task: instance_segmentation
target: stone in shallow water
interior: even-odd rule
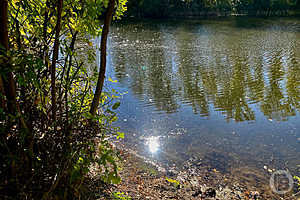
[[[174,169],[171,169],[167,171],[167,175],[170,176],[176,176],[178,173],[179,172]]]
[[[216,190],[212,188],[209,188],[209,189],[205,191],[205,197],[214,198],[216,197]]]
[[[202,191],[200,190],[197,191],[191,196],[196,197],[202,194]]]

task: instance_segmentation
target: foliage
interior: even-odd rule
[[[8,5],[8,24],[9,50],[1,55],[0,64],[10,67],[1,67],[1,76],[5,78],[7,70],[13,72],[16,83],[16,95],[18,111],[14,116],[2,107],[0,114],[0,128],[1,132],[0,145],[1,159],[0,174],[0,198],[25,199],[70,199],[79,198],[84,187],[84,178],[88,175],[90,166],[96,165],[104,183],[118,183],[120,180],[117,163],[118,157],[111,143],[114,138],[121,138],[125,135],[112,125],[117,118],[115,111],[120,105],[118,91],[102,92],[101,107],[95,116],[90,115],[89,110],[93,97],[93,91],[97,75],[97,66],[95,62],[95,50],[93,46],[93,38],[101,35],[101,21],[100,16],[106,9],[109,0],[63,0],[62,18],[60,38],[59,58],[56,65],[56,97],[57,117],[56,121],[51,121],[51,94],[50,70],[57,23],[57,1],[47,0],[11,0]],[[119,19],[126,9],[126,0],[120,0],[114,18]]]
[[[122,192],[117,192],[113,194],[114,199],[117,200],[131,200],[132,198],[126,195]]]
[[[289,10],[300,9],[300,0],[271,0],[267,1],[261,0],[198,0],[131,0],[128,5],[128,12],[129,16],[146,17],[156,17],[185,16],[195,16],[226,15],[230,13],[240,14],[257,15],[262,15],[266,16],[273,15],[287,15]]]
[[[299,191],[300,189],[300,177],[296,176],[294,176],[295,181],[296,180],[299,187]]]
[[[180,182],[176,180],[169,178],[166,177],[166,181],[172,184],[176,187],[178,187],[180,184]]]

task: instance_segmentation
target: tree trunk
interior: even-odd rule
[[[56,121],[56,109],[57,111],[56,104],[56,66],[58,57],[59,49],[59,41],[61,26],[61,17],[63,2],[63,0],[57,0],[57,20],[55,30],[55,40],[54,44],[52,61],[51,70],[51,90],[52,108],[52,120],[54,124]],[[53,126],[56,127],[56,126],[57,125]]]
[[[9,67],[7,63],[2,63],[1,67],[5,69],[6,72],[5,75],[0,78],[0,87],[1,93],[5,93],[6,98],[7,102],[7,107],[5,110],[9,111],[7,112],[14,115],[16,110],[16,96],[15,83],[14,79],[13,74],[9,69]],[[6,57],[6,53],[9,48],[8,41],[8,1],[6,0],[0,0],[0,43],[3,48],[5,48],[1,52],[2,56],[4,53],[4,57]],[[3,99],[2,98],[1,103],[5,104]]]
[[[16,114],[16,93],[14,77],[12,71],[10,71],[10,67],[8,63],[7,52],[9,50],[8,39],[8,1],[6,0],[0,0],[0,46],[1,44],[0,55],[5,57],[3,61],[7,63],[1,63],[1,67],[4,72],[4,73],[0,78],[0,92],[4,95],[2,96],[6,96],[6,100],[4,100],[1,96],[1,105],[4,110],[13,116]],[[7,116],[9,116],[6,128],[6,130],[3,136],[6,139],[10,129],[13,123],[12,122],[14,118],[9,115]],[[10,169],[10,177],[15,178],[16,172],[16,165],[14,160],[11,164]],[[14,155],[10,153],[10,157]]]
[[[101,53],[100,70],[97,83],[96,89],[93,100],[91,106],[90,113],[94,116],[96,112],[99,105],[99,103],[103,87],[105,77],[106,65],[106,50],[107,40],[109,29],[110,23],[111,23],[115,5],[115,0],[109,0],[109,2],[105,17],[104,24],[101,37],[101,44],[100,51]]]

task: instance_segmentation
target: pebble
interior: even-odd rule
[[[206,197],[215,198],[216,196],[216,190],[212,188],[209,188],[209,189],[205,191],[205,195]]]
[[[202,194],[202,191],[200,190],[197,191],[191,196],[196,197]]]
[[[268,169],[267,166],[262,167],[266,170]]]
[[[199,183],[197,179],[192,179],[190,182],[193,187],[198,187],[199,185]]]
[[[175,169],[171,169],[167,171],[167,176],[174,176],[178,174],[178,173]]]

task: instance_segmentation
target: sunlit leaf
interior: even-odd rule
[[[113,83],[119,82],[117,80],[113,80],[111,79],[113,78],[109,77],[109,81]]]
[[[113,110],[115,110],[119,108],[120,104],[120,102],[116,102],[112,107]]]
[[[180,185],[180,182],[176,180],[169,178],[166,177],[166,180],[170,183],[177,185],[175,186]]]
[[[122,132],[117,132],[117,136],[118,134],[117,139],[121,139],[119,138],[124,139],[125,138],[125,134]]]

